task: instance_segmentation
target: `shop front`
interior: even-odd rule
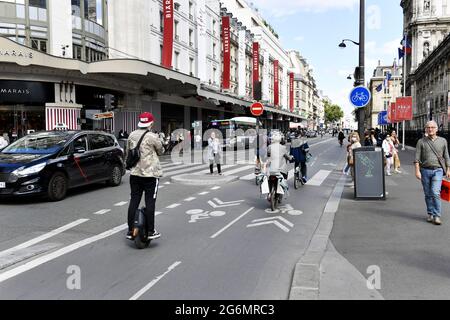
[[[15,140],[24,136],[32,132],[42,131],[46,129],[46,103],[50,101],[54,101],[55,95],[54,83],[23,81],[0,80],[0,131],[8,134],[11,140]]]

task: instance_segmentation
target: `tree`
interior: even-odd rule
[[[327,101],[324,101],[325,111],[325,118],[326,124],[333,123],[337,121],[339,121],[344,117],[344,113],[339,105],[331,104]]]

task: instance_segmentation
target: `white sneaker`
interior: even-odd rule
[[[392,176],[392,174],[390,173],[385,174],[388,176]]]
[[[402,172],[403,171],[397,170],[395,170],[395,173],[401,174]]]

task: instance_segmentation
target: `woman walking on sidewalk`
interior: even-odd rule
[[[212,176],[214,172],[214,163],[216,163],[219,175],[222,175],[221,168],[221,157],[222,147],[219,140],[216,136],[215,132],[212,132],[208,141],[208,157],[210,164],[210,172]]]
[[[386,167],[385,165],[386,170],[386,174],[387,176],[391,176],[391,168],[393,164],[393,161],[394,155],[396,151],[390,135],[387,135],[385,140],[383,142],[382,147],[384,152],[386,163]]]
[[[398,149],[400,145],[400,142],[397,135],[395,129],[391,134],[391,139],[395,148],[394,159],[394,172],[399,174],[402,173],[399,169],[400,169],[401,163],[399,158]]]
[[[361,146],[359,134],[356,132],[354,132],[349,135],[350,144],[348,148],[347,162],[351,172],[352,178],[353,181],[354,179],[354,165],[353,150],[363,147]]]
[[[417,179],[421,180],[425,196],[425,200],[427,208],[428,217],[427,221],[436,225],[441,225],[441,202],[440,195],[442,182],[444,174],[450,179],[450,159],[448,149],[448,145],[446,139],[437,136],[437,125],[435,121],[429,121],[426,126],[426,130],[427,136],[418,141],[416,148],[415,165]]]

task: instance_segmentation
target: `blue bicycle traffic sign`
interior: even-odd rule
[[[369,103],[371,98],[371,94],[369,90],[365,87],[363,86],[358,86],[360,87],[356,87],[351,91],[350,96],[350,101],[354,107],[359,108],[367,106]]]

